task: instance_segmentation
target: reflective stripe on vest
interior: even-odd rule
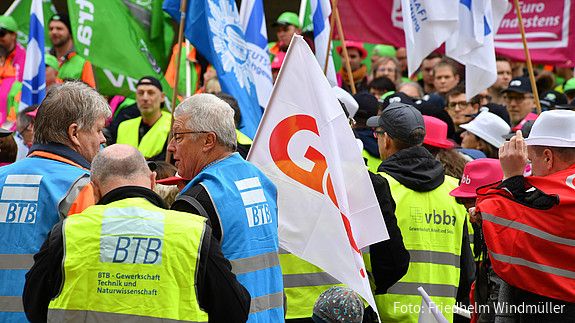
[[[208,322],[208,315],[199,307],[196,291],[196,271],[198,267],[201,247],[206,227],[206,218],[186,213],[162,209],[142,198],[130,198],[103,205],[97,205],[87,208],[84,212],[66,219],[62,227],[64,240],[63,282],[60,294],[49,303],[49,322],[59,322],[61,317],[74,317],[82,313],[90,313],[96,319],[108,313],[121,314],[123,318],[132,317],[134,321],[146,321],[155,322],[164,319],[176,321]]]
[[[382,161],[380,158],[375,157],[370,154],[367,150],[363,149],[362,152],[362,157],[366,159],[367,161],[367,166],[369,171],[376,174],[378,173],[378,169]]]
[[[126,314],[93,311],[87,310],[50,310],[48,320],[54,322],[127,322],[150,323],[173,323],[182,322],[182,321],[163,318],[149,317],[138,316]],[[208,322],[206,321],[185,321],[190,323],[201,322]]]
[[[246,135],[237,129],[236,128],[237,143],[243,145],[252,145],[253,141]]]
[[[18,269],[27,270],[31,268],[34,262],[33,258],[34,254],[0,254],[0,270],[10,269],[11,270]]]
[[[248,322],[277,322],[283,320],[284,314],[282,303],[276,301],[273,295],[283,292],[282,272],[278,261],[272,258],[277,257],[278,244],[277,228],[278,224],[277,209],[277,193],[275,185],[258,169],[252,164],[246,161],[237,152],[203,169],[183,190],[184,192],[197,185],[202,185],[206,190],[216,209],[222,233],[221,245],[223,255],[231,262],[236,261],[237,279],[248,291],[253,299],[259,299],[264,305],[250,310]],[[254,263],[249,265],[247,259],[252,259]],[[265,304],[276,307],[267,308]],[[250,270],[258,267],[262,269],[256,270]]]
[[[161,116],[141,139],[141,142],[139,139],[139,129],[142,117],[133,118],[122,122],[118,127],[117,144],[128,144],[138,149],[143,154],[145,158],[150,158],[159,155],[164,147],[170,131],[171,121],[171,114],[165,111],[161,111]]]
[[[290,253],[284,249],[280,248],[280,261],[282,268],[284,290],[286,297],[286,309],[287,307],[286,319],[294,319],[311,318],[315,302],[322,292],[335,285],[342,285],[339,281],[328,274],[318,267]]]
[[[57,160],[37,156],[25,158],[15,163],[0,168],[0,235],[3,239],[0,249],[0,275],[2,282],[0,286],[0,322],[19,322],[25,320],[21,298],[25,281],[25,274],[33,264],[33,255],[38,252],[48,233],[52,228],[65,214],[59,212],[60,203],[69,194],[70,187],[81,178],[88,176],[88,171],[71,165],[67,159]],[[46,153],[47,157],[54,155]]]
[[[283,292],[278,292],[278,293],[256,297],[251,299],[250,308],[250,313],[256,313],[273,309],[279,307],[283,307]]]
[[[403,313],[397,310],[397,306],[420,306],[422,297],[416,289],[422,285],[435,303],[447,306],[454,305],[459,282],[461,249],[463,234],[469,234],[463,231],[463,227],[466,220],[466,211],[464,207],[456,202],[448,193],[458,185],[458,180],[447,176],[440,186],[430,192],[417,192],[409,189],[386,173],[378,173],[388,180],[392,195],[397,205],[396,212],[397,222],[402,234],[405,246],[410,254],[410,264],[407,274],[398,282],[389,288],[385,294],[375,296],[377,306],[383,321],[418,322],[419,313]],[[450,322],[453,318],[453,313],[443,313]]]

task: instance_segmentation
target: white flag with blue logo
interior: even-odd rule
[[[404,29],[407,53],[408,69],[409,75],[413,75],[419,67],[423,59],[436,49],[456,32],[458,25],[458,15],[455,9],[458,5],[459,0],[401,0]]]
[[[45,49],[44,36],[44,24],[42,0],[33,0],[31,5],[30,18],[29,40],[26,52],[26,60],[24,68],[22,92],[19,110],[34,104],[40,104],[45,95],[46,90],[44,50]]]
[[[446,55],[465,65],[466,75],[466,96],[469,99],[491,86],[497,80],[497,73],[495,57],[494,40],[494,35],[504,15],[508,8],[509,3],[505,0],[460,0],[458,12],[459,14],[459,29],[446,42]]]
[[[267,49],[267,29],[262,0],[245,0],[241,2],[240,13],[240,23],[244,30],[245,38],[249,52],[250,68],[254,77],[254,82],[256,89],[259,105],[264,108],[266,107],[273,87],[273,81],[271,71],[271,66],[269,56]]]
[[[309,2],[311,9],[314,32],[315,55],[321,67],[325,70],[327,47],[331,43],[329,42],[330,30],[330,24],[329,17],[331,14],[331,5],[329,0],[310,0]],[[331,47],[330,49],[330,53],[327,64],[328,64],[326,76],[331,85],[333,86],[337,85],[337,79],[333,59],[331,55]]]

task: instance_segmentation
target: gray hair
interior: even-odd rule
[[[197,94],[190,97],[178,105],[174,113],[174,117],[186,117],[187,121],[186,125],[193,131],[205,131],[214,132],[217,138],[217,142],[235,152],[237,144],[237,140],[234,121],[234,111],[229,104],[212,94]]]
[[[91,177],[93,181],[103,184],[112,179],[120,179],[126,181],[134,180],[140,177],[148,177],[151,172],[145,159],[141,153],[135,148],[131,146],[123,144],[114,144],[103,149],[96,155],[91,164]]]
[[[109,106],[105,99],[95,90],[82,82],[76,81],[71,81],[51,88],[42,102],[39,107],[34,124],[35,124],[34,142],[38,144],[46,144],[52,142],[59,143],[67,145],[71,144],[67,131],[71,124],[76,123],[80,129],[91,129],[98,119],[102,117],[107,118],[111,117],[111,111]]]
[[[422,98],[424,95],[425,94],[423,89],[419,83],[415,82],[403,82],[397,87],[397,91],[401,93],[401,89],[405,87],[410,86],[416,89],[417,93],[418,91],[419,98]]]

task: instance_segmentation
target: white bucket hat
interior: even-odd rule
[[[575,111],[567,110],[553,110],[543,112],[534,123],[529,136],[525,141],[527,145],[532,145],[554,147],[575,147]]]
[[[460,127],[472,133],[497,148],[501,147],[505,143],[505,139],[501,136],[508,134],[511,130],[510,126],[501,118],[495,114],[485,110],[480,113],[469,123],[461,125]]]

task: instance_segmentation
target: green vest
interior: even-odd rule
[[[379,313],[383,322],[418,322],[419,312],[412,310],[415,305],[418,309],[421,304],[422,298],[417,289],[421,285],[449,321],[453,321],[453,310],[459,282],[460,272],[460,261],[464,221],[466,221],[466,212],[464,207],[456,202],[448,193],[458,185],[457,179],[445,175],[445,182],[433,191],[425,192],[417,192],[407,188],[385,172],[380,174],[388,180],[392,195],[397,205],[396,212],[397,222],[402,234],[405,246],[410,254],[410,264],[407,274],[398,282],[387,290],[387,294],[375,296]]]
[[[76,54],[71,57],[65,62],[61,65],[58,74],[58,78],[65,80],[71,79],[74,80],[79,80],[82,78],[82,74],[84,66],[86,59]]]
[[[325,272],[320,268],[280,248],[279,258],[283,276],[284,286],[284,292],[286,296],[286,319],[311,318],[315,302],[321,293],[335,285],[339,285],[344,286],[340,282]]]
[[[382,162],[383,161],[379,158],[375,157],[368,153],[367,150],[363,149],[362,152],[362,157],[366,159],[367,161],[367,166],[369,171],[376,174],[378,173],[378,168]]]
[[[139,128],[142,117],[133,118],[122,122],[118,128],[116,144],[128,144],[138,149],[143,154],[145,158],[150,158],[158,155],[161,153],[168,136],[171,129],[171,114],[165,111],[161,111],[162,115],[142,138],[142,139],[139,143]]]
[[[103,205],[91,206],[81,213],[67,218],[62,227],[64,243],[63,280],[61,292],[49,303],[48,322],[92,321],[97,322],[121,322],[125,321],[142,322],[208,322],[208,316],[199,306],[196,293],[196,274],[202,241],[206,227],[206,218],[176,211],[160,209],[143,198],[130,198]]]
[[[237,142],[238,143],[242,145],[252,145],[253,141],[246,135],[237,129],[236,128]]]

